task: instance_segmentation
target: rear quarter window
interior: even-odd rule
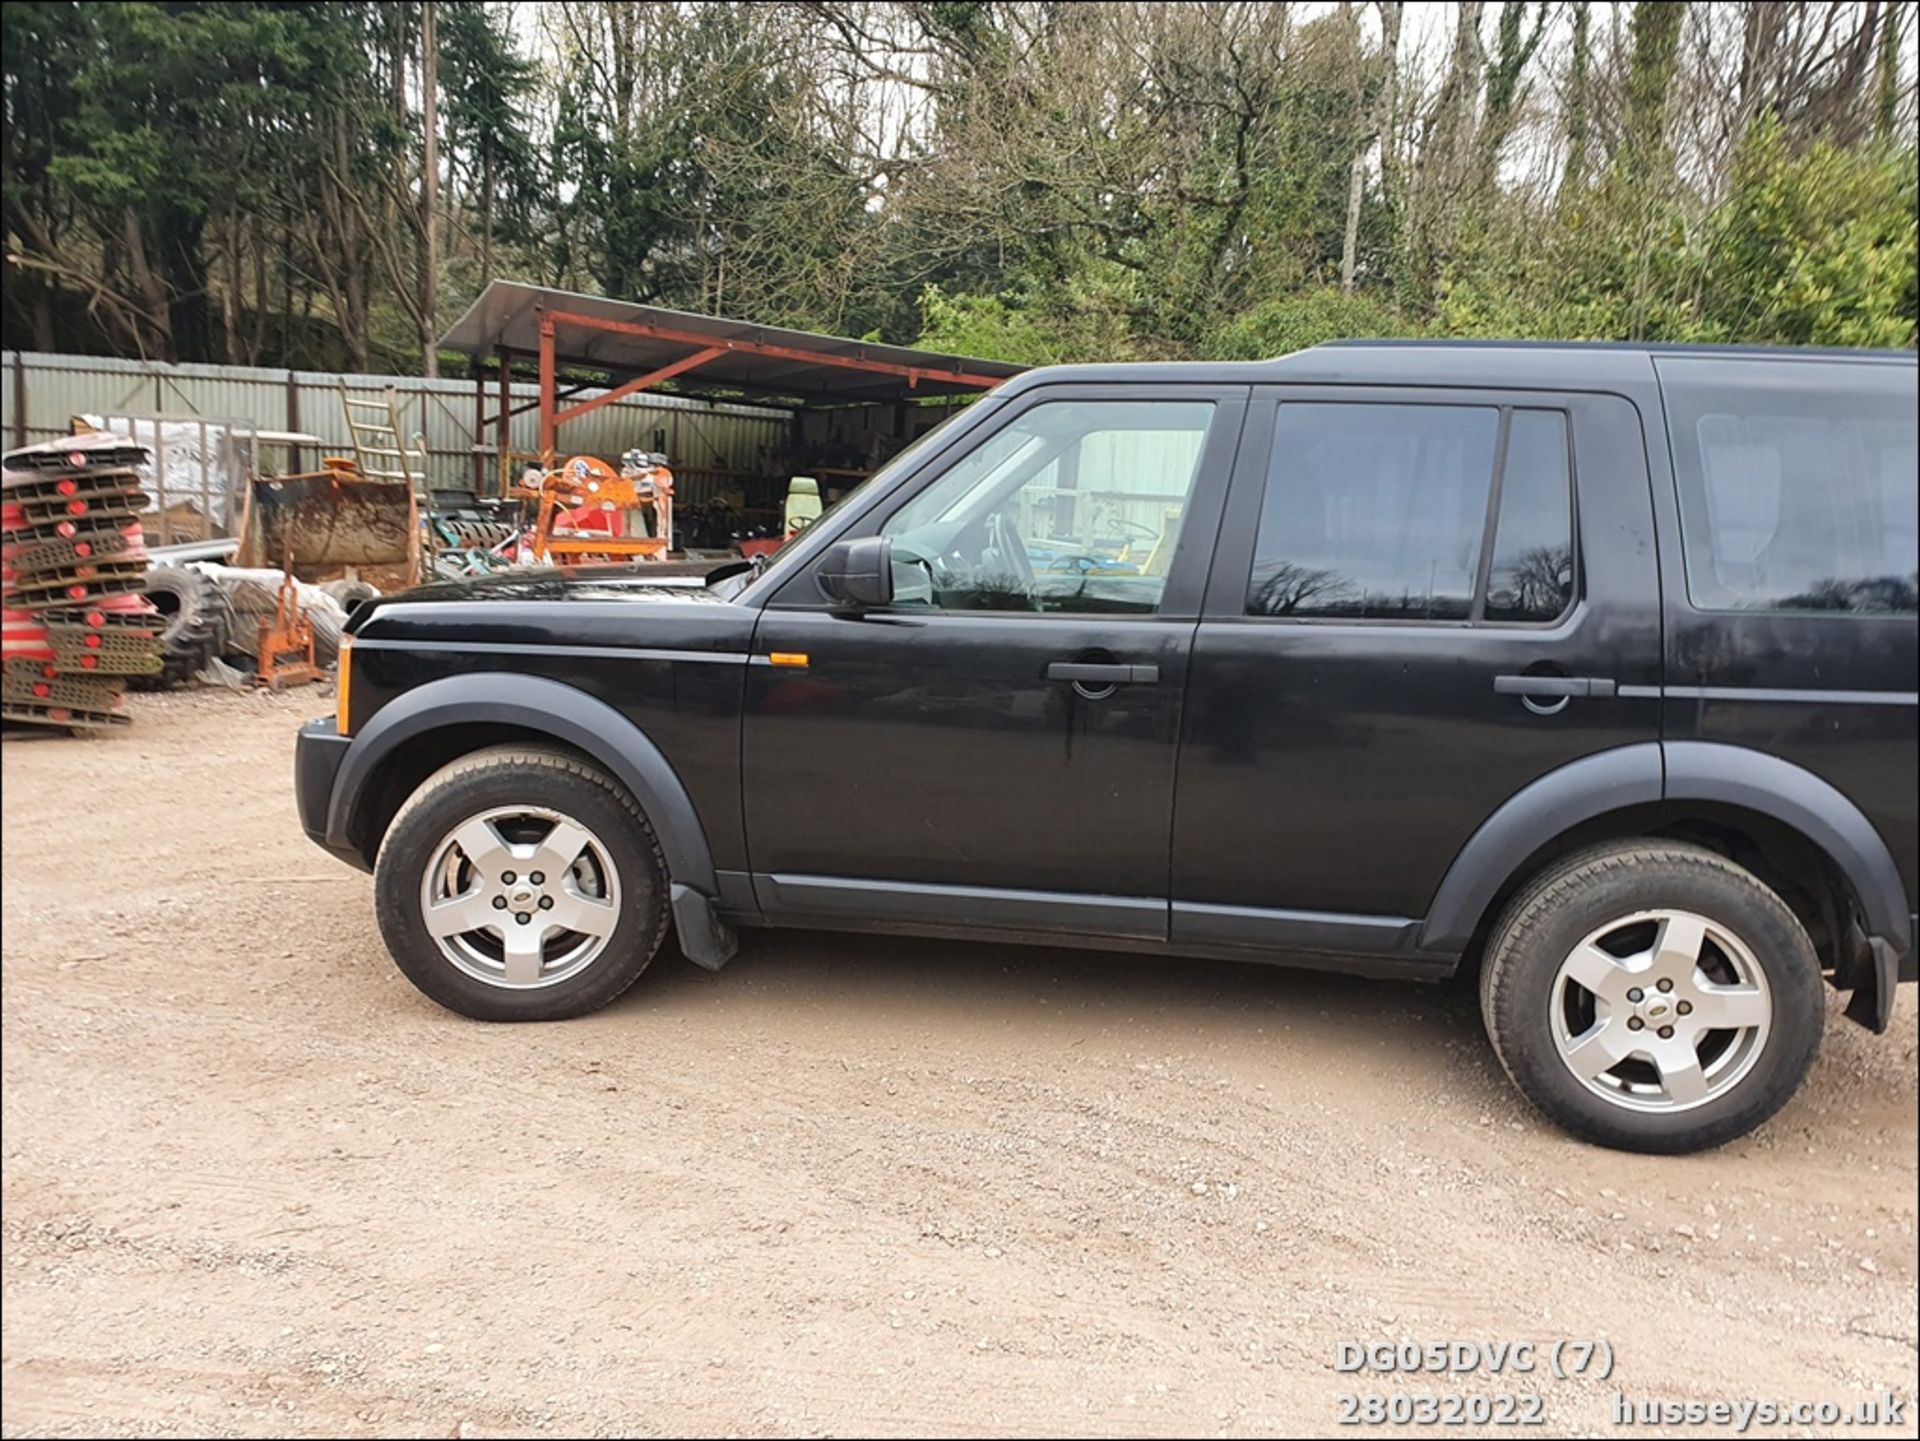
[[[1916,369],[1912,365],[1808,361],[1711,361],[1686,359],[1658,361],[1675,468],[1688,596],[1698,610],[1787,613],[1914,614],[1920,599],[1920,457],[1916,443]]]

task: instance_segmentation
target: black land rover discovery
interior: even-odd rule
[[[1825,984],[1851,994],[1846,1015],[1878,1031],[1916,971],[1916,364],[1911,354],[1379,342],[1328,346],[1267,363],[1053,368],[1017,377],[900,456],[764,566],[679,585],[635,570],[530,570],[391,596],[359,607],[342,653],[338,716],[305,727],[296,752],[299,811],[312,838],[374,876],[380,926],[401,969],[434,1000],[474,1018],[545,1021],[602,1007],[641,975],[670,929],[695,963],[719,968],[742,924],[867,929],[1279,962],[1434,981],[1476,958],[1488,1036],[1521,1091],[1568,1130],[1613,1146],[1676,1152],[1728,1141],[1779,1109],[1807,1073],[1822,1036]]]

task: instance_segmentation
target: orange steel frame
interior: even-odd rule
[[[713,337],[650,324],[616,321],[571,312],[542,310],[539,325],[539,448],[548,465],[555,455],[559,425],[732,352],[903,377],[913,389],[923,377],[988,390],[998,385],[1001,379],[955,370],[909,366],[857,356],[832,356],[766,342],[747,340],[717,340]],[[695,348],[695,353],[626,382],[607,393],[557,411],[556,331],[563,326],[686,343]]]

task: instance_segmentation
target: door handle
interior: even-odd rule
[[[1092,686],[1110,686],[1122,684],[1157,684],[1159,679],[1158,665],[1138,665],[1114,663],[1054,662],[1046,667],[1046,677],[1051,680],[1069,681]]]
[[[1519,674],[1494,676],[1493,689],[1498,694],[1537,698],[1558,699],[1614,696],[1617,690],[1616,683],[1612,678]]]

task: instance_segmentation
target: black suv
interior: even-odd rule
[[[1614,1146],[1680,1152],[1740,1136],[1784,1104],[1814,1060],[1825,1017],[1822,980],[1851,995],[1847,1016],[1880,1031],[1914,965],[1916,850],[1916,364],[1912,354],[1558,345],[1336,344],[1266,363],[1063,367],[1022,374],[918,442],[766,564],[684,581],[640,568],[521,571],[362,604],[342,653],[338,716],[305,727],[296,750],[299,808],[309,836],[374,876],[379,924],[402,971],[445,1007],[486,1020],[554,1020],[605,1005],[639,977],[672,925],[691,960],[719,968],[741,924],[870,929],[1313,965],[1435,981],[1475,957],[1490,1040],[1522,1092],[1568,1130]]]

